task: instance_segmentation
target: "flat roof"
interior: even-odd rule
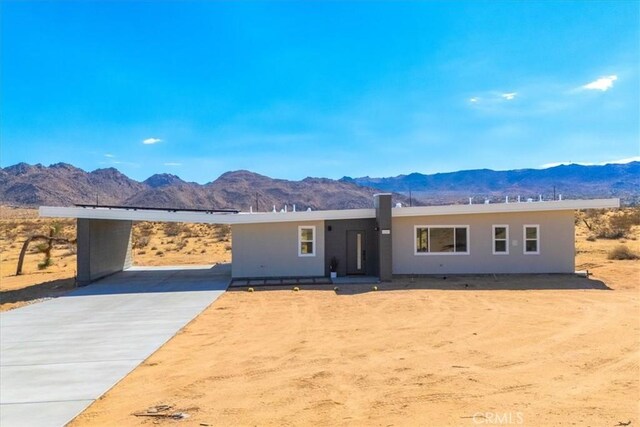
[[[73,218],[119,220],[224,224],[246,224],[292,222],[350,219],[375,218],[375,209],[356,209],[285,212],[255,212],[225,213],[153,209],[137,210],[133,208],[80,206],[70,207],[40,206],[39,211],[41,217]],[[609,199],[575,200],[540,201],[501,203],[408,207],[392,207],[392,217],[483,214],[525,212],[560,211],[584,209],[618,208],[621,201],[617,198]]]

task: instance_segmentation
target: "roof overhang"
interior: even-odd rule
[[[38,210],[41,217],[75,218],[117,220],[205,223],[234,225],[232,224],[248,224],[352,219],[375,218],[375,209],[356,209],[288,212],[248,213],[214,213],[164,210],[137,210],[133,208],[75,207],[59,207],[43,206]],[[584,209],[616,208],[621,205],[618,198],[610,199],[572,200],[479,204],[411,207],[397,207],[392,209],[392,217],[487,214],[525,212],[562,211]]]

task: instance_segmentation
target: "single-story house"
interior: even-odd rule
[[[78,244],[78,282],[86,283],[127,268],[131,263],[131,233],[133,221],[157,221],[229,224],[232,230],[232,278],[308,277],[329,276],[332,260],[339,276],[352,275],[374,276],[385,282],[395,275],[522,273],[573,273],[575,269],[574,211],[578,209],[619,207],[619,199],[536,201],[412,207],[392,206],[391,194],[374,195],[374,208],[366,209],[271,212],[225,212],[81,206],[73,207],[40,207],[40,216],[77,218]]]

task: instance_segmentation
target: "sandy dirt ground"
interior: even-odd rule
[[[72,426],[120,425],[267,426],[321,425],[326,426],[438,426],[513,425],[550,426],[563,425],[596,426],[637,425],[640,421],[640,261],[609,261],[605,254],[620,241],[585,241],[586,231],[578,230],[577,267],[596,273],[589,279],[561,275],[435,278],[397,281],[373,291],[367,286],[334,289],[257,289],[252,294],[243,289],[227,292],[150,358],[72,422]],[[188,414],[188,418],[176,421],[162,416],[179,413]],[[637,228],[632,239],[624,242],[638,250]],[[170,408],[144,416],[150,408],[164,405]]]
[[[594,273],[590,279],[553,275],[408,279],[380,285],[376,293],[368,286],[354,286],[334,292],[332,287],[291,289],[261,288],[252,293],[239,289],[226,293],[151,357],[72,422],[72,426],[153,425],[306,425],[403,426],[426,425],[564,425],[611,426],[640,423],[640,262],[607,260],[608,251],[621,243],[640,253],[638,226],[624,239],[587,241],[590,232],[579,222],[576,235],[576,268]],[[35,248],[26,256],[24,276],[14,276],[19,247],[28,233],[47,232],[53,221],[38,218],[32,210],[3,210],[0,240],[0,309],[5,310],[60,295],[74,287],[75,257],[72,248],[61,244],[53,249],[53,265],[41,271],[37,267],[44,255]],[[228,230],[203,226],[167,228],[162,224],[139,223],[134,230],[136,264],[201,264],[230,261],[231,243]],[[75,231],[73,221],[62,221],[61,233],[72,238]],[[154,416],[135,416],[159,405],[169,405]],[[174,413],[188,413],[188,418],[176,420],[163,417]]]

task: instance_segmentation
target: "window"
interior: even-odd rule
[[[298,226],[298,256],[315,256],[315,226]]]
[[[539,244],[540,242],[539,225],[524,225],[523,232],[523,248],[524,254],[540,254],[540,249]]]
[[[468,246],[469,226],[415,226],[415,255],[444,254],[469,254]]]
[[[508,244],[509,238],[509,229],[508,225],[493,225],[492,229],[493,233],[493,255],[507,255],[509,252],[509,248]]]

